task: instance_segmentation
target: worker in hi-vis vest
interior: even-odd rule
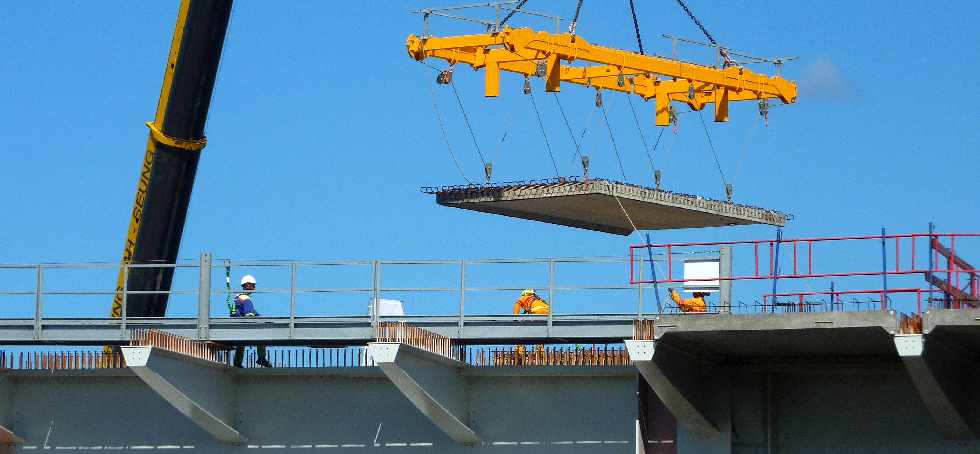
[[[708,294],[707,292],[694,292],[692,298],[682,298],[680,294],[675,289],[671,288],[669,291],[670,296],[680,309],[684,312],[707,312],[707,306],[705,298]]]
[[[234,300],[234,304],[230,315],[234,318],[250,318],[260,316],[256,310],[250,296],[256,287],[256,279],[251,275],[244,275],[241,280],[241,285],[243,292],[237,295]],[[263,345],[256,345],[257,358],[256,364],[264,367],[273,367],[266,357],[266,347]],[[234,358],[234,366],[239,368],[243,367],[243,363],[246,345],[236,345],[233,350]]]
[[[529,288],[522,291],[521,296],[515,303],[513,309],[513,314],[516,315],[524,314],[537,315],[548,315],[550,311],[550,307],[547,302],[542,299],[536,294],[534,289]]]

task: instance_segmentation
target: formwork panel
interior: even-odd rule
[[[607,180],[595,179],[584,181],[562,179],[527,183],[433,187],[422,188],[423,192],[436,195],[436,200],[440,205],[622,235],[629,235],[636,230],[657,230],[759,224],[784,226],[789,215],[773,210],[721,201]]]

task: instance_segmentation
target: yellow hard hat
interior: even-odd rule
[[[529,288],[522,290],[521,296],[523,296],[532,295],[536,293],[534,289],[530,288]]]

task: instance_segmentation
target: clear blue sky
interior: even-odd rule
[[[639,237],[628,238],[440,207],[419,186],[463,183],[449,157],[432,111],[433,72],[406,56],[405,36],[421,32],[421,18],[408,12],[430,2],[239,2],[235,5],[207,126],[209,145],[203,152],[181,249],[182,258],[209,251],[220,257],[305,259],[515,257],[622,255]],[[727,177],[735,183],[736,200],[795,214],[785,236],[799,236],[921,231],[933,220],[944,230],[976,230],[977,149],[980,144],[980,87],[973,81],[980,70],[980,7],[975,3],[805,1],[779,5],[764,1],[713,2],[689,0],[689,5],[720,42],[761,55],[799,56],[783,73],[801,84],[798,104],[773,109],[769,127],[762,129],[755,102],[733,107],[731,123],[708,125]],[[119,259],[147,134],[142,122],[153,119],[178,1],[147,2],[11,2],[0,7],[0,135],[3,151],[0,190],[5,196],[0,262],[114,261]],[[500,99],[483,99],[481,74],[463,68],[455,75],[481,145],[501,181],[553,176],[537,124],[518,77],[505,77]],[[723,188],[696,115],[683,115],[679,134],[668,133],[654,156],[668,189],[723,198]],[[578,31],[592,42],[631,49],[636,45],[626,1],[585,1]],[[672,0],[636,1],[647,52],[670,54],[664,33],[700,39],[700,33]],[[624,97],[607,93],[606,101],[629,181],[652,186],[650,170]],[[450,91],[435,87],[452,143],[469,177],[478,180],[483,172]],[[573,147],[555,105],[537,86],[537,99],[563,175],[579,175]],[[584,145],[592,160],[593,176],[621,179],[606,130],[594,115]],[[772,237],[772,227],[735,228],[655,232],[657,242]],[[594,108],[591,90],[568,85],[561,98],[575,128],[581,128]],[[575,1],[529,1],[527,8],[571,16]],[[650,144],[658,132],[652,125],[653,105],[635,101]],[[437,22],[432,31],[460,32],[460,28]],[[684,47],[681,57],[701,58],[696,48]]]

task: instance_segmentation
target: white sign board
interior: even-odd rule
[[[684,292],[691,292],[697,291],[701,292],[713,292],[719,290],[720,263],[720,259],[693,259],[684,261]],[[692,282],[691,279],[699,279]]]

